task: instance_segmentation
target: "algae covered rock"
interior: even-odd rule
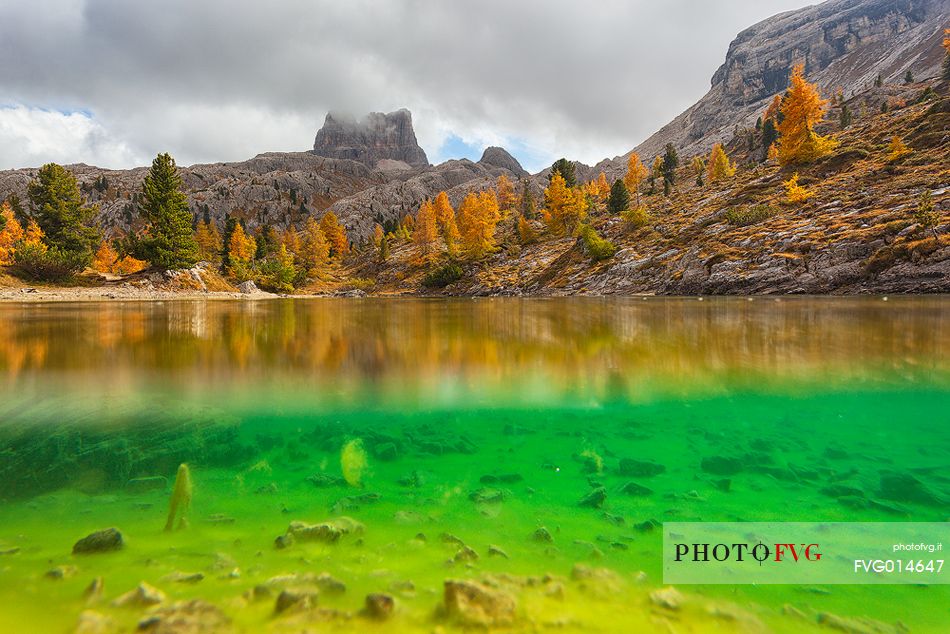
[[[390,595],[383,593],[371,593],[366,596],[365,604],[361,614],[375,620],[387,620],[392,616],[395,610],[395,599]]]
[[[222,634],[234,631],[230,618],[216,606],[201,600],[192,600],[176,602],[168,606],[154,608],[139,621],[137,631],[152,634]]]
[[[491,588],[484,584],[467,580],[446,580],[444,584],[443,607],[446,616],[464,625],[488,627],[501,627],[513,624],[516,617],[517,604],[515,598],[503,590]]]
[[[117,551],[124,547],[124,540],[120,531],[116,528],[112,527],[94,532],[81,539],[74,544],[72,551],[73,555],[82,554],[93,554]]]
[[[364,533],[365,527],[361,523],[351,518],[343,516],[316,524],[310,524],[300,521],[291,522],[285,534],[293,537],[294,541],[305,542],[314,542],[335,543],[342,537],[346,535],[358,535]]]
[[[125,607],[148,606],[156,605],[164,602],[166,597],[165,593],[158,589],[143,581],[135,588],[121,595],[112,602],[113,607]]]
[[[625,458],[620,460],[618,471],[621,475],[635,477],[651,477],[662,473],[666,471],[666,467],[664,465],[649,461],[644,461],[633,459]]]

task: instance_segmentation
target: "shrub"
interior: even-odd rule
[[[578,232],[586,254],[596,261],[607,259],[613,256],[617,250],[613,243],[603,238],[589,225],[583,225]]]
[[[463,274],[461,267],[455,263],[449,263],[430,271],[424,278],[422,282],[424,286],[431,288],[442,288],[460,279]]]
[[[728,223],[735,226],[748,226],[768,219],[776,215],[775,211],[767,205],[756,205],[751,207],[737,208],[726,210],[725,217]]]
[[[648,225],[650,222],[650,216],[649,212],[645,206],[641,205],[634,209],[630,209],[623,211],[620,215],[622,220],[632,229],[638,229]]]
[[[70,279],[84,269],[88,260],[88,256],[85,252],[65,251],[57,247],[47,248],[43,245],[23,243],[14,253],[14,267],[27,278],[44,281],[62,281]]]

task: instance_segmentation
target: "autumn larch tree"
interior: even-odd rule
[[[717,143],[713,146],[708,163],[708,179],[710,183],[730,178],[735,174],[736,169],[735,165],[731,163],[721,143]]]
[[[228,250],[229,274],[233,277],[241,281],[249,279],[251,274],[250,264],[256,253],[256,243],[253,237],[248,235],[239,221],[235,225],[227,246]]]
[[[298,263],[304,273],[310,277],[318,277],[323,274],[327,267],[330,254],[331,247],[321,226],[313,216],[308,216],[299,239],[299,245],[296,252]],[[293,253],[293,238],[296,232],[292,236],[287,236],[288,250]]]
[[[623,180],[617,179],[611,187],[607,205],[608,211],[613,214],[619,214],[629,208],[630,199],[629,194]]]
[[[288,252],[295,256],[299,261],[301,253],[301,242],[300,235],[296,228],[292,225],[289,225],[284,231],[281,236],[281,244],[287,247]]]
[[[494,250],[496,242],[495,233],[497,225],[501,217],[496,196],[493,190],[486,190],[477,194],[471,193],[466,196],[459,208],[458,220],[463,254],[470,260],[478,260]]]
[[[447,251],[450,256],[456,255],[458,248],[458,242],[460,238],[459,230],[457,225],[455,212],[449,200],[447,193],[443,191],[437,195],[433,204],[435,218],[439,233],[445,243]],[[503,176],[499,178],[499,185],[501,180]]]
[[[333,210],[328,210],[324,215],[321,221],[320,226],[330,246],[330,255],[340,260],[349,253],[349,243],[345,228],[339,221]]]
[[[646,178],[648,174],[648,170],[643,164],[638,154],[634,152],[629,155],[627,165],[627,171],[624,177],[624,183],[628,191],[634,193],[636,197],[638,207],[640,203],[640,187],[642,183]]]
[[[187,198],[181,189],[183,184],[174,160],[167,152],[157,156],[144,180],[138,204],[138,213],[147,222],[146,234],[141,241],[141,257],[154,266],[164,269],[191,268],[199,259],[199,249],[192,230],[192,215],[189,209]]]
[[[115,273],[116,267],[119,260],[118,254],[108,241],[103,241],[93,258],[92,268],[101,273]]]
[[[704,159],[700,156],[695,156],[690,164],[696,175],[696,185],[700,187],[704,186],[703,175],[706,169],[706,165]]]
[[[657,177],[662,175],[663,165],[663,157],[659,156],[656,156],[652,165],[649,178],[650,184],[650,194],[655,191]]]
[[[437,250],[438,230],[434,206],[430,200],[426,198],[420,206],[416,216],[413,237],[413,242],[416,248],[417,260],[422,263],[427,263],[433,260],[438,254]]]
[[[496,184],[496,192],[500,211],[505,214],[517,207],[518,199],[513,183],[504,173],[498,177]]]
[[[569,161],[565,158],[560,158],[552,164],[551,172],[549,176],[549,183],[557,173],[559,175],[565,180],[566,186],[572,188],[576,186],[576,179],[574,163]]]
[[[612,187],[608,181],[605,174],[602,170],[594,183],[591,191],[599,203],[606,203],[611,193]]]
[[[837,142],[830,138],[819,136],[814,130],[814,126],[822,120],[826,112],[827,100],[822,99],[816,86],[807,82],[804,78],[804,66],[800,64],[794,67],[788,91],[782,102],[781,115],[777,128],[779,135],[778,146],[780,163],[784,165],[808,163],[828,154],[837,146]]]
[[[16,218],[11,205],[5,201],[0,208],[0,266],[9,265],[13,263],[13,257],[15,248],[23,239],[24,233],[21,225]]]
[[[895,135],[892,138],[889,145],[889,154],[888,158],[889,162],[895,162],[907,155],[912,153],[911,148],[906,145],[901,138]]]
[[[549,186],[545,191],[545,205],[546,219],[554,233],[564,233],[571,234],[577,226],[583,219],[586,203],[583,192],[567,186],[565,179],[558,174],[553,175]]]
[[[215,223],[209,220],[203,220],[198,226],[195,237],[198,247],[199,258],[204,261],[211,262],[216,262],[220,255],[222,247],[222,239]]]
[[[88,266],[101,239],[101,234],[97,224],[98,205],[84,206],[76,178],[70,171],[55,163],[49,163],[40,168],[34,180],[29,183],[28,188],[32,217],[43,232],[43,244],[55,252],[67,254],[77,262],[77,266]]]

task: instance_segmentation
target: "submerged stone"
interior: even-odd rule
[[[643,461],[634,459],[624,458],[619,462],[619,473],[624,476],[641,477],[650,477],[655,476],[666,471],[666,467],[664,465],[649,461]]]
[[[605,487],[599,487],[584,496],[578,503],[579,506],[587,508],[601,508],[606,500],[607,496]]]
[[[119,530],[113,527],[94,532],[81,539],[74,544],[72,551],[73,554],[92,554],[116,551],[122,548],[124,544],[123,536]]]
[[[230,618],[216,606],[201,600],[179,601],[167,606],[155,608],[139,621],[137,631],[152,634],[222,634],[233,631]]]
[[[701,469],[705,472],[715,475],[728,476],[734,475],[743,471],[746,465],[741,457],[710,456],[705,458],[701,462]]]
[[[143,581],[135,588],[121,595],[112,602],[112,606],[119,607],[150,606],[162,603],[166,598],[164,592]]]
[[[553,542],[553,537],[550,532],[547,528],[542,526],[535,530],[532,535],[532,540],[536,542],[549,543]]]
[[[382,593],[371,593],[366,596],[364,608],[362,612],[363,615],[376,620],[387,620],[392,616],[395,610],[395,599],[390,595]]]
[[[298,610],[304,610],[317,606],[318,594],[316,590],[306,589],[283,589],[276,599],[274,609],[275,614],[280,614],[292,608]]]
[[[166,477],[162,476],[149,476],[130,479],[126,484],[125,490],[130,493],[143,493],[153,491],[163,491],[167,489],[168,485],[168,481]]]
[[[940,505],[941,501],[936,494],[927,487],[924,483],[914,476],[906,473],[886,473],[881,475],[879,496],[884,499],[902,502],[911,502],[926,505]]]
[[[506,592],[470,580],[446,580],[444,583],[443,608],[445,615],[463,625],[486,627],[503,627],[512,625],[515,621],[517,605],[515,598]]]
[[[629,482],[620,487],[620,492],[628,496],[635,497],[644,497],[652,495],[655,492],[649,488],[633,482]]]

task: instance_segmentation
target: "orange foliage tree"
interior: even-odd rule
[[[229,272],[232,276],[246,278],[249,273],[249,265],[256,252],[256,242],[253,237],[246,234],[241,223],[237,223],[228,243],[228,249],[230,265]]]
[[[449,200],[447,193],[443,191],[436,196],[433,206],[435,217],[439,232],[445,243],[447,250],[450,255],[455,255],[457,251],[457,245],[460,238],[459,230],[457,225],[455,212]]]
[[[420,206],[415,219],[413,235],[413,243],[415,244],[417,257],[420,262],[427,263],[438,255],[437,249],[438,231],[434,206],[430,200],[426,198]]]
[[[494,190],[486,190],[477,194],[469,193],[465,198],[459,208],[458,216],[462,250],[468,259],[478,259],[483,257],[494,250],[496,243],[495,231],[501,216],[497,199]]]
[[[327,268],[330,252],[330,245],[321,226],[313,216],[308,216],[303,229],[301,238],[294,230],[293,234],[287,236],[288,240],[285,244],[287,250],[295,256],[308,276],[314,277],[319,275]],[[292,243],[295,236],[297,240],[297,248],[294,252]]]
[[[778,151],[781,165],[808,163],[828,154],[837,146],[837,142],[831,138],[819,136],[814,130],[814,126],[822,120],[826,112],[827,100],[822,99],[816,86],[807,82],[804,78],[804,66],[801,64],[794,66],[788,91],[781,105],[782,118],[777,127],[779,134]]]
[[[2,226],[2,230],[0,230],[0,265],[8,265],[13,263],[13,254],[18,243],[23,240],[24,234],[22,227],[15,217],[12,208],[9,203],[4,202],[0,209],[0,226]]]
[[[584,218],[586,206],[584,194],[579,188],[569,188],[560,174],[556,173],[552,175],[549,186],[545,190],[545,208],[542,213],[554,233],[571,233]]]
[[[647,177],[649,173],[646,167],[642,162],[638,154],[634,152],[628,158],[627,171],[623,179],[628,192],[636,194],[638,207],[640,202],[640,186]]]
[[[328,210],[324,215],[321,221],[320,226],[330,246],[330,255],[339,259],[349,253],[349,243],[345,228],[339,221],[337,217],[333,211]]]
[[[196,232],[196,241],[198,245],[200,259],[209,262],[214,262],[218,260],[223,245],[221,236],[217,228],[216,224],[210,221],[202,221],[198,226]]]
[[[117,253],[108,241],[103,241],[100,245],[94,256],[92,264],[93,269],[101,273],[113,273],[119,258]]]
[[[709,182],[714,182],[733,177],[736,171],[736,167],[729,159],[721,143],[717,143],[713,146],[708,163],[708,178]]]
[[[497,197],[499,208],[502,212],[506,212],[517,207],[519,200],[512,182],[506,175],[502,174],[497,178],[496,187]]]

